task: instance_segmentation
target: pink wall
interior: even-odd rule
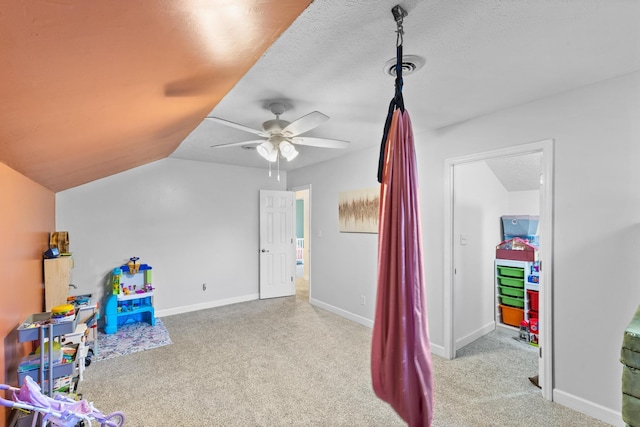
[[[50,232],[55,230],[55,193],[32,181],[0,162],[0,270],[2,274],[0,282],[0,382],[17,387],[17,376],[16,371],[19,359],[31,349],[27,345],[18,343],[16,329],[23,320],[33,313],[41,312],[43,307],[43,268],[42,253],[47,249]],[[0,425],[5,426],[9,411],[0,405]]]

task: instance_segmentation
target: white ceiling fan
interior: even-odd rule
[[[348,142],[341,140],[298,136],[308,131],[315,128],[329,119],[325,114],[315,111],[303,116],[292,122],[281,120],[279,116],[287,110],[283,103],[271,103],[269,109],[277,118],[265,121],[262,125],[262,130],[254,129],[240,124],[216,117],[208,117],[206,118],[221,124],[255,134],[267,139],[251,140],[210,146],[214,148],[225,148],[235,146],[241,146],[257,144],[256,151],[264,158],[270,162],[276,162],[281,156],[290,162],[299,154],[294,145],[319,147],[324,148],[343,149],[348,146]]]

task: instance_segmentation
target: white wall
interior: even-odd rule
[[[435,136],[440,155],[426,158],[425,168],[435,170],[443,158],[551,138],[555,139],[555,175],[554,308],[555,398],[573,406],[580,406],[581,399],[615,412],[620,410],[621,394],[619,353],[622,333],[640,301],[637,270],[633,267],[640,255],[640,193],[637,186],[640,181],[640,169],[635,166],[640,156],[640,96],[640,72],[484,117],[442,130]],[[440,243],[433,240],[434,255],[432,272],[441,259],[435,251]],[[439,227],[440,223],[431,221],[427,214],[427,228]],[[435,173],[431,185],[439,187]],[[583,332],[588,332],[589,339],[585,341]]]
[[[153,268],[153,284],[156,289],[155,306],[157,316],[257,298],[259,270],[258,248],[259,244],[259,189],[284,190],[284,181],[271,180],[264,170],[168,158],[56,194],[56,229],[70,232],[70,247],[75,260],[71,281],[79,288],[73,292],[101,295],[106,288],[109,272],[135,255]],[[202,283],[207,283],[207,291],[202,290]]]
[[[444,165],[447,159],[551,138],[555,140],[554,249],[554,400],[615,424],[620,424],[621,390],[621,368],[619,357],[622,334],[640,301],[639,273],[636,262],[640,257],[640,169],[637,165],[640,152],[640,71],[601,83],[485,116],[427,134],[416,135],[416,148],[419,162],[425,267],[430,335],[434,347],[443,344]],[[374,182],[377,148],[346,158],[289,173],[289,185],[312,184],[312,226],[314,234],[321,230],[326,237],[314,239],[311,278],[317,298],[339,309],[372,319],[372,309],[363,310],[357,303],[358,292],[372,293],[375,286],[375,261],[376,241],[360,235],[340,235],[337,231],[337,192],[343,190],[370,186]],[[405,99],[408,111],[416,100],[407,92]]]
[[[312,183],[311,194],[310,271],[311,303],[340,314],[366,325],[372,325],[375,307],[377,264],[377,234],[349,233],[339,233],[338,228],[338,196],[339,192],[369,188],[377,186],[377,153],[370,150],[330,162],[308,167],[303,170],[289,171],[287,183],[290,189]],[[360,304],[362,295],[365,297],[365,305]]]
[[[506,215],[540,215],[540,190],[531,190],[529,191],[512,191],[508,192],[508,205],[507,210],[503,213]]]
[[[640,274],[636,266],[640,255],[640,167],[640,71],[629,75],[464,122],[432,133],[416,135],[430,338],[435,349],[443,344],[444,163],[447,159],[550,138],[555,140],[554,249],[554,400],[615,424],[620,424],[621,386],[620,344],[624,330],[640,301]],[[108,272],[132,255],[154,266],[154,285],[158,288],[157,307],[165,312],[243,300],[257,296],[258,258],[258,189],[283,189],[261,170],[167,159],[56,194],[56,229],[69,231],[76,264],[72,277],[80,292],[102,292]],[[311,217],[311,285],[316,303],[367,325],[373,321],[376,280],[377,235],[338,233],[338,192],[376,186],[377,147],[343,158],[288,173],[288,188],[312,184]],[[404,99],[410,112],[412,102],[425,102],[407,92]],[[209,291],[202,293],[202,282],[209,283]]]
[[[453,249],[455,254],[454,299],[454,339],[456,350],[464,346],[495,328],[495,284],[494,271],[495,247],[500,241],[500,218],[507,210],[509,194],[485,162],[481,161],[456,165],[454,169],[454,234]]]

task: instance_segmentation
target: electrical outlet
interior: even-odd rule
[[[208,284],[204,283],[202,285],[202,290],[205,291],[207,290],[207,285]]]
[[[360,304],[363,305],[367,304],[366,303],[366,297],[363,295],[362,295],[360,300]]]

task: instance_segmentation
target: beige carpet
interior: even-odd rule
[[[298,296],[250,302],[162,318],[173,340],[172,345],[94,363],[87,370],[79,391],[105,413],[117,410],[125,412],[128,426],[398,426],[405,425],[388,405],[375,397],[370,384],[369,361],[371,329],[309,305],[307,289],[299,289]],[[495,332],[461,350],[457,359],[449,361],[434,356],[435,388],[434,426],[476,427],[481,426],[602,426],[606,425],[568,409],[543,400],[539,390],[527,379],[535,372],[535,352],[503,333]]]

